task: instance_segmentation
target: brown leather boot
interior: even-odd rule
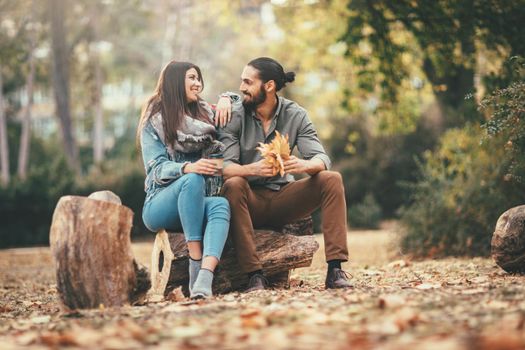
[[[349,288],[353,288],[353,285],[348,279],[349,276],[348,273],[338,268],[332,268],[327,274],[325,284],[325,288],[328,289]]]
[[[250,292],[258,290],[263,290],[268,288],[269,283],[267,279],[261,274],[255,274],[250,278],[247,289],[246,288],[245,292]]]

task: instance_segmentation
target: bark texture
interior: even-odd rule
[[[514,272],[525,273],[525,205],[521,205],[510,209],[503,213],[498,220],[496,226],[491,243],[492,258],[501,268],[508,272]]]
[[[108,201],[75,196],[64,196],[59,200],[54,213],[50,233],[50,243],[56,269],[57,287],[61,302],[69,309],[86,308],[96,308],[102,304],[107,307],[118,306],[131,303],[149,288],[149,279],[145,278],[144,268],[137,265],[134,260],[131,249],[130,236],[133,214],[130,208]]]
[[[256,230],[255,241],[259,257],[263,263],[264,272],[273,286],[282,287],[288,287],[289,273],[291,269],[310,266],[313,256],[319,246],[313,235],[298,235],[268,230]],[[183,292],[188,293],[188,251],[183,233],[169,233],[163,230],[157,234],[152,254],[151,277],[152,285],[151,294],[167,294],[175,288],[182,286]],[[214,293],[224,293],[244,289],[248,282],[247,276],[241,270],[237,262],[234,250],[228,240],[214,278],[213,289]],[[292,226],[287,225],[286,232],[293,232]],[[296,233],[303,234],[304,230]]]
[[[34,52],[36,45],[36,34],[34,29],[32,29],[30,35],[30,45],[28,55],[29,72],[26,79],[27,98],[28,100],[24,115],[22,122],[22,130],[20,140],[20,145],[18,159],[18,168],[17,173],[20,179],[25,180],[27,176],[28,163],[30,150],[31,128],[31,116],[33,104],[34,76],[35,78],[35,65]],[[35,21],[35,0],[31,1],[31,21]]]
[[[66,31],[64,18],[66,18],[67,1],[63,0],[49,0],[49,5],[51,28],[52,56],[52,67],[53,85],[57,114],[60,122],[65,153],[69,166],[76,171],[80,173],[80,166],[78,156],[78,150],[75,139],[70,104],[69,58],[70,54],[70,49],[66,41]]]
[[[3,83],[1,71],[2,66],[0,61],[0,184],[3,186],[7,186],[10,180],[9,159],[9,147],[7,137],[7,122],[5,112],[4,100],[3,91]]]

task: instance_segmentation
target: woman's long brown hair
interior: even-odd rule
[[[185,88],[185,84],[186,72],[193,67],[197,72],[202,85],[202,91],[204,84],[200,68],[192,63],[170,61],[164,68],[161,73],[155,90],[153,94],[144,105],[142,111],[137,131],[137,143],[140,148],[140,136],[142,129],[150,118],[159,112],[161,113],[166,140],[167,144],[173,144],[177,136],[177,131],[181,126],[186,115],[199,120],[212,124],[209,118],[208,113],[202,106],[199,101],[188,103]]]

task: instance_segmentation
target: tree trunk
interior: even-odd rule
[[[161,66],[161,70],[173,57],[173,53],[172,46],[175,36],[177,29],[178,21],[177,14],[173,9],[171,0],[164,0],[161,5],[163,10],[162,12],[165,16],[165,27],[163,38],[161,44],[162,50],[160,66]]]
[[[8,134],[7,136],[7,122],[5,112],[5,106],[3,92],[3,82],[1,70],[2,66],[0,62],[0,181],[2,186],[7,186],[10,180],[9,159]]]
[[[289,271],[296,268],[310,266],[313,256],[319,246],[313,235],[301,236],[266,230],[256,230],[255,241],[259,257],[263,264],[263,269],[271,284],[275,286],[288,286]],[[184,234],[162,231],[157,234],[152,254],[151,271],[152,290],[148,293],[165,295],[178,286],[182,286],[184,292],[188,294],[188,252]],[[215,276],[213,286],[214,293],[225,293],[231,291],[244,289],[248,282],[247,277],[238,264],[233,246],[227,243]]]
[[[23,121],[22,122],[22,128],[18,160],[18,170],[17,172],[20,179],[25,180],[27,176],[28,161],[30,149],[31,129],[31,117],[33,102],[33,93],[35,70],[34,54],[35,42],[35,36],[36,34],[33,28],[30,34],[30,46],[28,54],[29,72],[26,80],[27,96],[28,100]],[[34,9],[34,0],[31,3],[31,20],[35,22]]]
[[[174,47],[172,46],[174,50],[174,57],[177,57],[181,60],[186,61],[190,61],[191,59],[192,44],[194,43],[194,39],[186,33],[191,32],[194,21],[192,12],[195,5],[192,1],[184,0],[185,1],[177,0],[175,6],[176,10],[175,11],[177,17],[176,38]]]
[[[93,149],[94,163],[98,164],[102,162],[104,158],[104,121],[103,116],[102,93],[103,80],[99,54],[99,42],[98,16],[100,15],[98,11],[97,3],[92,4],[90,25],[93,37],[90,47],[90,52],[94,73],[94,77],[95,81],[93,94],[94,116],[93,143]]]
[[[52,53],[53,51],[52,69],[54,93],[57,112],[60,122],[65,152],[69,166],[76,171],[80,173],[80,166],[78,156],[78,150],[75,139],[70,108],[69,58],[69,50],[66,41],[66,37],[64,25],[66,14],[65,8],[68,2],[64,0],[49,0],[49,7],[51,23]]]
[[[118,196],[103,192],[89,196],[92,198],[73,196],[65,196],[60,199],[54,212],[50,232],[50,243],[56,269],[57,287],[62,304],[69,309],[88,308],[119,306],[133,302],[149,288],[149,280],[144,270],[139,268],[135,262],[131,250],[130,233],[132,225],[133,212],[128,208],[117,203]]]

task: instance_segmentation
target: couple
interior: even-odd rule
[[[328,266],[325,288],[352,288],[340,264],[348,259],[346,236],[346,207],[342,179],[339,173],[329,171],[330,162],[304,109],[294,102],[277,95],[278,91],[295,78],[295,72],[285,72],[280,64],[271,58],[263,57],[250,61],[242,72],[240,90],[244,98],[232,93],[222,94],[215,110],[198,96],[204,86],[200,69],[191,63],[171,61],[162,71],[155,92],[145,105],[137,131],[146,172],[145,188],[146,196],[143,212],[144,223],[152,232],[164,229],[171,231],[183,230],[189,249],[189,286],[191,298],[206,298],[212,295],[213,273],[220,259],[229,229],[240,267],[249,277],[248,292],[269,287],[254,245],[254,227],[279,227],[307,216],[320,206],[322,210],[322,222]],[[280,177],[256,150],[259,142],[268,143],[275,137],[276,131],[289,136],[290,149],[297,147],[303,159],[292,156],[284,164],[285,176]],[[210,155],[224,153],[224,174],[223,197],[208,197],[205,191],[205,176],[211,176],[221,170]],[[309,174],[306,178],[294,182],[293,174]]]

